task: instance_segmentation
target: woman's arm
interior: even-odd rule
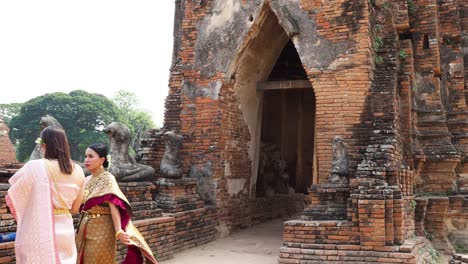
[[[119,210],[117,206],[111,203],[109,203],[109,205],[111,212],[113,222],[115,230],[116,230],[116,239],[118,239],[125,245],[130,245],[131,242],[129,237],[123,229],[122,231],[121,224],[121,219]]]
[[[71,214],[77,214],[79,211],[79,209],[83,201],[83,197],[85,185],[85,180],[83,179],[80,190],[77,197],[73,203],[71,208],[70,211]]]
[[[75,176],[77,173],[80,181],[81,179],[80,189],[78,194],[77,197],[73,203],[71,208],[70,211],[71,214],[77,214],[83,201],[84,191],[86,183],[86,181],[84,173],[81,167],[79,166],[75,163],[73,163],[74,165],[75,170],[74,172]]]

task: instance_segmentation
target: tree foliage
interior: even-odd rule
[[[117,107],[120,111],[120,115],[122,116],[122,123],[126,124],[129,128],[133,136],[131,146],[136,153],[140,147],[140,143],[142,138],[148,129],[155,128],[156,126],[152,119],[151,115],[144,111],[137,108],[138,106],[138,100],[135,94],[128,91],[120,90],[112,98]]]
[[[11,103],[9,104],[0,104],[0,119],[1,119],[6,123],[8,124],[12,118],[18,114],[20,109],[23,104],[21,103]]]
[[[76,90],[68,94],[59,92],[55,93],[47,94],[32,99],[23,104],[16,116],[14,116],[8,124],[11,130],[10,137],[13,142],[17,142],[17,146],[16,151],[18,160],[23,161],[28,159],[35,145],[34,141],[39,135],[40,131],[40,127],[39,123],[41,118],[46,115],[50,115],[57,119],[65,129],[69,140],[72,158],[79,161],[83,160],[83,154],[87,146],[92,143],[99,142],[108,142],[108,138],[106,134],[101,131],[104,127],[113,121],[120,121],[122,118],[120,111],[112,101],[104,96],[99,94],[94,94],[81,90]]]

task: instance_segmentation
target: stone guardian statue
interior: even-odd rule
[[[165,149],[160,165],[160,171],[161,177],[174,179],[181,178],[183,175],[180,158],[179,157],[179,153],[182,146],[182,136],[178,135],[172,131],[164,132],[163,138],[166,144]]]
[[[347,149],[347,146],[341,136],[336,136],[332,142],[332,167],[328,179],[329,183],[336,184],[348,184],[349,161]]]
[[[153,180],[155,177],[155,170],[149,166],[137,163],[134,158],[128,153],[130,144],[132,139],[129,128],[125,125],[119,122],[113,122],[105,128],[104,132],[108,134],[110,141],[109,153],[111,157],[111,163],[110,161],[109,171],[116,177],[117,181],[125,182],[138,181]]]

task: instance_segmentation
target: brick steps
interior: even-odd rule
[[[423,237],[418,237],[410,240],[406,240],[401,246],[394,246],[376,247],[372,250],[365,246],[344,244],[340,245],[322,244],[308,244],[304,243],[300,244],[287,243],[280,248],[279,263],[313,264],[326,263],[406,263],[430,263],[431,259],[430,252],[432,248],[428,240]]]

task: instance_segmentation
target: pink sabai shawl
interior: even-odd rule
[[[51,184],[43,159],[29,161],[16,173],[9,180],[10,186],[6,200],[7,204],[15,218],[17,223],[17,228],[15,244],[16,263],[59,264],[60,262],[55,241],[55,235],[53,211],[53,205],[51,193]]]

